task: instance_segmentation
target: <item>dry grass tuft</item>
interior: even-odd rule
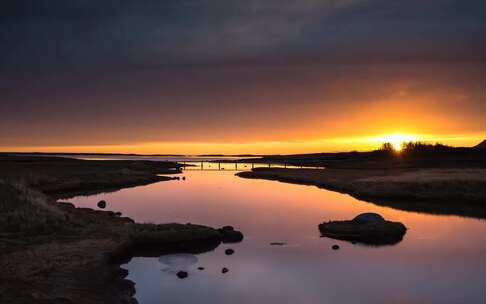
[[[0,179],[0,230],[8,232],[34,232],[41,233],[51,231],[59,226],[64,220],[64,213],[57,208],[54,204],[49,202],[49,198],[37,191],[33,190],[20,181],[12,182],[8,183]]]

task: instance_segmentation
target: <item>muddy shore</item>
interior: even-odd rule
[[[486,169],[453,168],[449,169],[405,169],[401,168],[389,169],[294,169],[272,168],[257,168],[250,172],[243,172],[237,173],[238,177],[264,179],[298,184],[311,185],[326,189],[348,194],[359,199],[367,201],[383,206],[387,206],[402,210],[423,212],[435,214],[445,214],[458,215],[479,218],[486,218]]]
[[[166,224],[139,224],[128,218],[118,216],[112,212],[80,208],[66,202],[58,203],[58,199],[83,194],[90,194],[111,191],[126,187],[173,179],[169,176],[158,175],[179,173],[179,165],[173,163],[126,161],[85,161],[69,159],[38,157],[11,157],[1,156],[0,163],[0,303],[136,303],[134,283],[125,279],[127,271],[119,267],[133,256],[156,256],[162,254],[182,251],[196,253],[214,249],[223,239],[221,232],[212,228],[198,225]]]

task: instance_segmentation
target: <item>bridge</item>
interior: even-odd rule
[[[324,169],[324,167],[311,167],[295,166],[286,164],[264,163],[252,163],[230,162],[204,161],[184,161],[178,163],[184,165],[181,170],[188,170],[211,171],[249,171],[255,168],[295,168]]]

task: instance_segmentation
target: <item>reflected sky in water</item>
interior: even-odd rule
[[[164,182],[88,197],[80,197],[70,200],[78,206],[95,208],[98,200],[107,200],[109,210],[119,211],[140,222],[188,222],[213,226],[233,225],[245,234],[245,240],[239,244],[223,244],[214,251],[185,259],[175,258],[190,274],[184,281],[177,278],[173,270],[157,258],[134,258],[125,266],[130,272],[128,278],[136,282],[137,298],[141,304],[163,303],[403,303],[486,303],[486,290],[482,286],[486,279],[486,221],[452,216],[429,215],[396,210],[356,200],[350,196],[309,186],[286,184],[273,181],[243,179],[234,176],[234,172],[214,171],[185,171],[186,180]],[[368,247],[319,237],[317,226],[322,221],[351,218],[362,212],[378,212],[388,219],[403,222],[409,229],[402,242],[394,246]],[[228,248],[236,249],[235,255],[227,256],[224,252]],[[285,242],[286,246],[270,246],[270,242]],[[330,250],[333,243],[342,246],[339,251]],[[229,273],[221,274],[222,267],[228,267]],[[206,268],[202,271],[197,269],[200,265]]]

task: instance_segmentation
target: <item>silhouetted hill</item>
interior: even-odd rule
[[[474,147],[477,149],[486,149],[486,140],[483,141],[479,144]]]
[[[257,159],[253,159],[241,160],[254,163],[261,162],[267,164],[282,164],[298,166],[309,166],[346,169],[381,169],[404,168],[486,168],[486,148],[453,147],[440,144],[429,144],[417,142],[405,143],[400,152],[382,149],[368,152],[351,152],[329,153],[300,154],[296,155],[277,155],[267,156]],[[483,142],[480,147],[483,147],[486,143]]]

